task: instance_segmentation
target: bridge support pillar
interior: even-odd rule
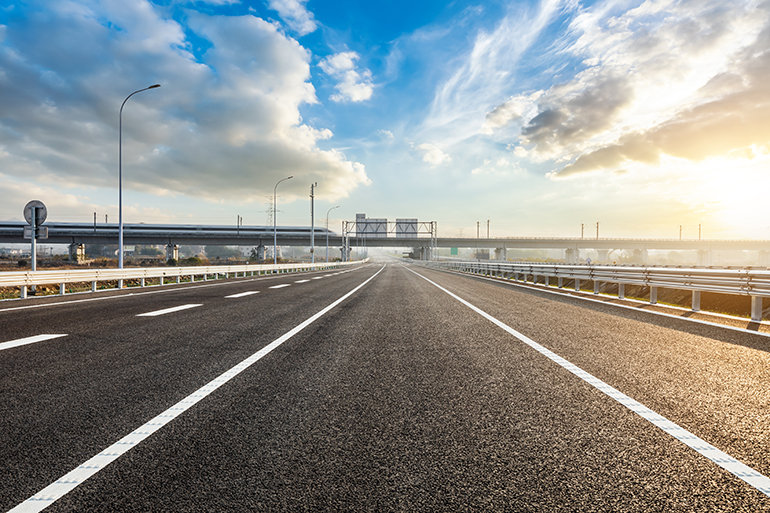
[[[697,266],[712,266],[712,254],[711,250],[698,250],[697,257]]]
[[[85,244],[80,244],[74,243],[69,245],[69,258],[70,262],[80,263],[81,261],[85,260]]]
[[[178,260],[179,256],[178,251],[178,246],[174,244],[168,244],[166,247],[166,260],[175,259],[173,260]]]
[[[567,248],[565,252],[565,260],[567,264],[575,264],[579,263],[579,250],[576,248]]]
[[[495,251],[495,258],[496,260],[500,260],[507,261],[507,249],[504,247],[500,248],[496,248]]]
[[[264,263],[265,259],[265,250],[266,250],[264,245],[260,240],[260,242],[256,249],[257,257],[257,262],[261,264],[262,263]]]
[[[607,263],[610,250],[604,249],[599,249],[598,251],[597,249],[598,255],[598,263]]]

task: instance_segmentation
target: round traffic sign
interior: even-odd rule
[[[37,217],[36,224],[39,225],[45,221],[47,217],[47,208],[41,201],[37,200],[31,200],[24,208],[24,216],[26,221],[32,226],[32,216],[33,208],[37,208]]]

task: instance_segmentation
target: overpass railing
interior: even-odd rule
[[[90,289],[93,293],[98,290],[101,283],[101,289],[116,288],[111,285],[117,282],[117,288],[122,289],[126,281],[132,280],[141,287],[149,285],[162,285],[170,283],[180,283],[184,280],[191,282],[232,277],[290,273],[340,268],[358,265],[368,260],[351,262],[272,264],[255,264],[220,266],[198,266],[176,267],[108,269],[79,269],[7,272],[0,272],[0,287],[20,287],[19,296],[22,300],[28,297],[28,287],[58,284],[60,296],[67,292],[67,285],[90,283]]]
[[[557,279],[557,288],[563,288],[564,280],[573,280],[574,290],[580,291],[581,281],[589,281],[594,283],[594,294],[599,294],[601,283],[612,283],[618,285],[618,298],[625,299],[624,285],[636,285],[650,287],[650,304],[657,304],[657,288],[692,290],[692,311],[700,311],[700,292],[705,292],[751,296],[751,320],[759,322],[762,317],[762,299],[770,296],[770,271],[751,269],[673,268],[600,266],[586,265],[555,265],[551,264],[499,262],[440,261],[424,263],[430,267],[439,268],[480,275],[492,276],[526,282],[531,278],[532,283],[538,284],[541,278],[545,286],[551,286],[551,278]]]

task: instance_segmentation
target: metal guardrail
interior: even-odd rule
[[[489,275],[527,282],[531,275],[533,283],[538,284],[538,277],[543,277],[545,286],[550,286],[550,278],[557,278],[557,287],[562,288],[564,279],[574,280],[574,289],[580,291],[580,280],[594,282],[594,293],[599,294],[599,283],[613,283],[619,286],[618,297],[624,299],[624,284],[650,287],[650,304],[657,304],[657,288],[665,288],[689,290],[693,292],[692,311],[700,311],[700,292],[710,292],[751,296],[751,321],[760,321],[762,317],[762,299],[770,296],[770,271],[750,269],[671,268],[568,265],[562,265],[527,263],[483,262],[454,261],[448,262],[425,262],[428,267],[442,268],[474,274]]]
[[[118,282],[118,289],[122,288],[125,280],[140,280],[140,286],[146,286],[146,280],[158,280],[157,285],[166,284],[166,279],[174,279],[176,283],[180,283],[183,277],[190,277],[191,282],[196,281],[196,277],[200,277],[200,281],[206,281],[211,277],[216,279],[223,275],[227,278],[231,276],[236,277],[240,274],[245,277],[247,273],[259,275],[330,269],[358,265],[367,261],[304,264],[259,264],[220,266],[202,266],[147,268],[102,269],[84,269],[6,272],[0,273],[0,287],[20,287],[20,298],[27,298],[27,288],[32,286],[58,284],[61,296],[65,294],[67,284],[78,283],[91,283],[91,291],[96,291],[99,283]]]

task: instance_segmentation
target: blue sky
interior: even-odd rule
[[[440,236],[472,235],[490,219],[491,236],[580,236],[581,223],[607,237],[675,237],[697,238],[699,224],[705,238],[770,238],[770,223],[762,216],[770,163],[770,4],[758,0],[683,0],[379,2],[307,0],[229,1],[8,1],[0,9],[0,220],[21,220],[24,203],[35,198],[47,203],[50,221],[91,222],[94,214],[117,222],[118,110],[129,93],[158,82],[163,87],[137,94],[127,102],[123,117],[124,218],[126,223],[233,224],[239,214],[246,224],[265,224],[276,181],[294,175],[279,186],[279,224],[310,225],[309,185],[317,181],[315,213],[318,225],[332,206],[331,229],[363,212],[369,216],[437,221]]]

